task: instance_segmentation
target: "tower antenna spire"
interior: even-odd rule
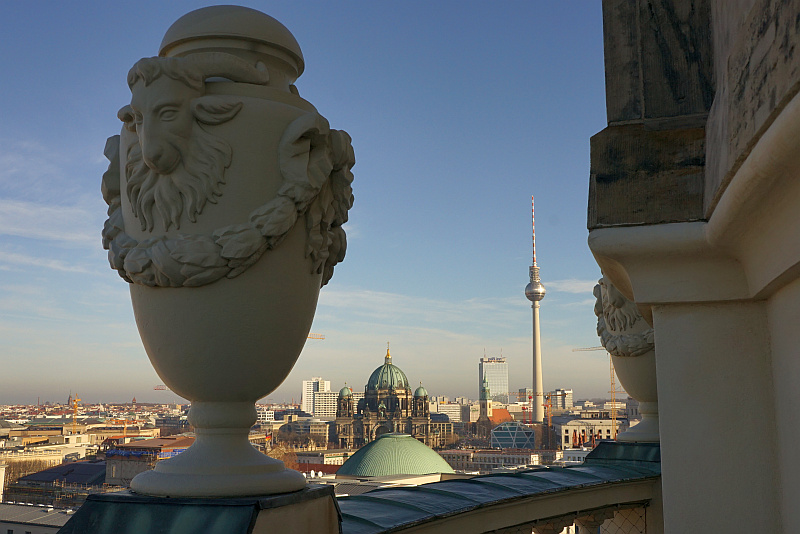
[[[535,220],[534,201],[534,197],[532,194],[531,201],[532,227],[532,266],[535,267],[537,266],[536,257],[536,252],[535,229]]]

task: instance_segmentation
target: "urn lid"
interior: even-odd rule
[[[178,55],[193,47],[190,42],[203,40],[205,44],[195,43],[201,47],[218,46],[244,47],[248,49],[257,48],[262,52],[281,60],[293,69],[297,77],[304,71],[304,60],[299,44],[289,30],[277,20],[257,10],[240,6],[225,5],[206,7],[192,11],[181,17],[169,27],[159,47],[159,57]]]

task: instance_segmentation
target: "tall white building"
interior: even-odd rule
[[[573,389],[566,389],[556,388],[552,393],[551,398],[551,402],[554,409],[568,409],[574,407],[573,393]]]
[[[325,420],[332,420],[336,419],[337,404],[339,391],[319,391],[314,393],[313,406],[313,411],[314,417]],[[352,395],[353,397],[354,407],[358,405],[358,401],[364,398],[364,392],[359,392],[353,391]]]
[[[302,381],[301,410],[309,414],[314,415],[314,393],[319,392],[330,392],[330,381],[323,380],[321,377],[312,377],[312,379]]]
[[[493,401],[505,403],[509,403],[508,394],[508,365],[504,357],[482,357],[479,362],[478,392],[482,391],[484,378],[486,379],[491,398]]]

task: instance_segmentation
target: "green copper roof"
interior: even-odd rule
[[[352,391],[349,387],[345,385],[340,391],[339,394],[339,398],[343,398],[348,397],[352,395]]]
[[[435,473],[454,473],[452,469],[443,458],[434,451],[408,434],[392,433],[387,433],[358,450],[339,468],[336,475],[365,476],[382,476],[406,474],[417,475]]]
[[[428,394],[425,388],[420,384],[420,386],[415,390],[414,395],[416,397],[423,397],[428,396]]]
[[[388,348],[384,365],[375,369],[368,380],[367,389],[372,390],[393,388],[397,389],[409,387],[407,378],[402,370],[392,364],[391,357]]]

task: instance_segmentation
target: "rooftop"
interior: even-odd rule
[[[105,483],[106,461],[82,461],[61,464],[20,478],[19,482],[53,482],[57,481],[69,484],[94,485]]]
[[[5,522],[18,523],[28,525],[37,525],[55,527],[62,527],[72,516],[72,511],[47,507],[0,503],[0,521]]]

